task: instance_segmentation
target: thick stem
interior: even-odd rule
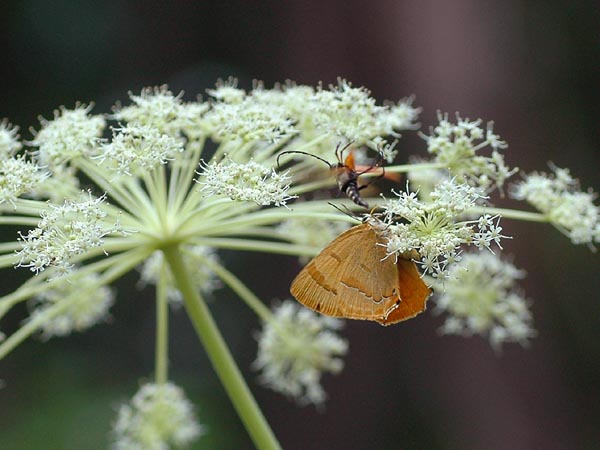
[[[237,412],[249,433],[256,447],[261,450],[269,450],[282,449],[244,380],[206,304],[194,287],[187,267],[183,261],[181,252],[177,246],[171,246],[163,249],[164,254],[178,287],[183,296],[186,309],[196,331],[207,352],[216,371]]]
[[[166,383],[168,379],[168,321],[169,317],[167,293],[167,266],[163,263],[159,280],[157,285],[156,312],[157,316],[156,321],[157,324],[156,329],[155,358],[155,382],[158,384]]]

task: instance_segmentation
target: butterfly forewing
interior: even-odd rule
[[[291,294],[306,306],[327,315],[355,319],[374,320],[385,325],[391,324],[412,317],[425,309],[425,302],[429,294],[429,289],[421,279],[413,262],[408,260],[400,260],[396,263],[393,258],[386,258],[385,247],[378,245],[377,235],[367,223],[352,228],[339,236],[333,241],[303,269],[293,282],[291,288]]]

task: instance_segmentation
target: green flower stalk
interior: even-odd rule
[[[344,79],[327,88],[287,84],[268,89],[259,82],[251,91],[241,90],[231,78],[208,91],[210,100],[187,102],[164,87],[146,88],[138,95],[130,94],[131,105],[115,107],[111,115],[93,114],[91,105],[78,104],[72,109],[61,107],[50,120],[44,119],[29,141],[21,141],[17,127],[4,120],[0,125],[0,223],[21,228],[14,241],[0,243],[0,267],[29,269],[33,277],[16,290],[0,298],[0,319],[18,303],[27,302],[32,313],[22,327],[0,343],[0,360],[30,336],[55,337],[81,331],[107,318],[118,295],[109,285],[133,270],[139,270],[142,285],[156,285],[157,331],[155,383],[144,386],[119,413],[113,434],[114,448],[167,448],[186,446],[204,433],[182,391],[168,378],[168,303],[182,303],[234,406],[258,449],[278,449],[279,445],[240,372],[204,300],[222,286],[229,286],[264,322],[255,367],[262,383],[304,404],[322,405],[326,395],[320,379],[324,373],[340,373],[349,343],[337,335],[342,322],[325,318],[284,301],[273,312],[219,261],[219,248],[298,256],[303,264],[345,228],[359,221],[350,214],[343,214],[328,205],[336,178],[323,170],[322,162],[301,154],[306,152],[332,162],[336,146],[351,143],[363,165],[369,166],[377,154],[391,164],[398,153],[399,132],[415,130],[420,110],[412,105],[413,98],[379,105],[365,88],[356,88]],[[438,308],[456,318],[448,321],[444,332],[490,333],[492,343],[523,342],[534,335],[526,302],[517,302],[512,285],[515,279],[487,261],[501,283],[490,283],[484,272],[470,271],[470,284],[489,283],[486,297],[479,299],[477,288],[467,291],[452,287],[464,272],[456,269],[465,246],[490,254],[501,249],[501,217],[552,223],[568,234],[575,243],[598,244],[599,215],[591,194],[577,192],[575,180],[558,171],[555,178],[533,174],[511,191],[514,198],[531,202],[541,213],[493,208],[490,197],[517,171],[506,166],[502,152],[507,146],[490,128],[480,128],[481,121],[458,118],[455,125],[440,113],[439,124],[423,137],[432,159],[386,168],[387,173],[408,172],[412,193],[399,186],[384,198],[369,198],[374,210],[356,217],[378,225],[390,259],[419,252],[416,261],[441,294]],[[355,212],[360,208],[348,199],[336,199],[336,204]],[[363,186],[376,173],[365,173],[358,183]]]

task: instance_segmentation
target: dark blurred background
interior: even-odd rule
[[[3,2],[0,21],[1,81],[0,115],[21,126],[21,134],[29,139],[28,127],[38,127],[37,115],[49,118],[56,107],[95,100],[97,112],[108,112],[116,100],[126,100],[127,91],[165,83],[192,99],[219,79],[234,75],[248,88],[252,79],[263,79],[267,85],[290,78],[300,83],[334,82],[339,75],[371,89],[375,98],[396,100],[414,93],[424,127],[433,124],[437,110],[495,121],[495,129],[510,145],[506,162],[525,171],[548,170],[547,161],[570,168],[585,188],[600,189],[600,12],[596,1],[346,1],[317,2],[297,1],[111,1],[24,0]],[[600,449],[600,256],[583,246],[575,247],[553,227],[504,221],[504,228],[515,239],[505,244],[516,265],[529,271],[524,287],[532,303],[539,335],[528,349],[508,344],[498,356],[482,338],[438,337],[442,319],[429,314],[387,329],[372,323],[349,322],[344,332],[351,345],[343,374],[324,379],[330,397],[323,412],[300,407],[258,386],[250,365],[256,353],[257,320],[229,290],[222,290],[211,305],[227,340],[276,433],[285,449],[447,449],[525,450]],[[131,397],[143,379],[152,379],[154,318],[153,292],[131,290],[138,279],[133,275],[122,283],[112,322],[68,338],[27,342],[0,363],[0,375],[7,385],[0,392],[0,449],[106,449],[106,437],[118,403]],[[171,376],[198,406],[199,417],[211,430],[193,449],[249,449],[253,447],[217,380],[182,310],[172,316]],[[267,302],[284,297],[298,266],[292,258],[222,252],[230,268]],[[401,157],[425,150],[421,139],[408,135],[400,142]],[[4,270],[2,295],[24,280],[25,270]],[[24,309],[11,314],[2,331],[12,332],[27,313]]]

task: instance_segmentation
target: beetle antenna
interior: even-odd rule
[[[359,220],[355,213],[346,206],[342,205],[344,209],[330,202],[328,202],[328,204],[336,209],[343,214],[354,219]]]
[[[279,154],[276,159],[278,170],[280,169],[279,158],[285,154],[289,154],[296,153],[305,155],[310,156],[319,160],[323,162],[328,165],[328,166],[331,170],[333,167],[331,163],[330,163],[326,160],[316,155],[307,152],[290,150],[291,151],[285,151]]]

